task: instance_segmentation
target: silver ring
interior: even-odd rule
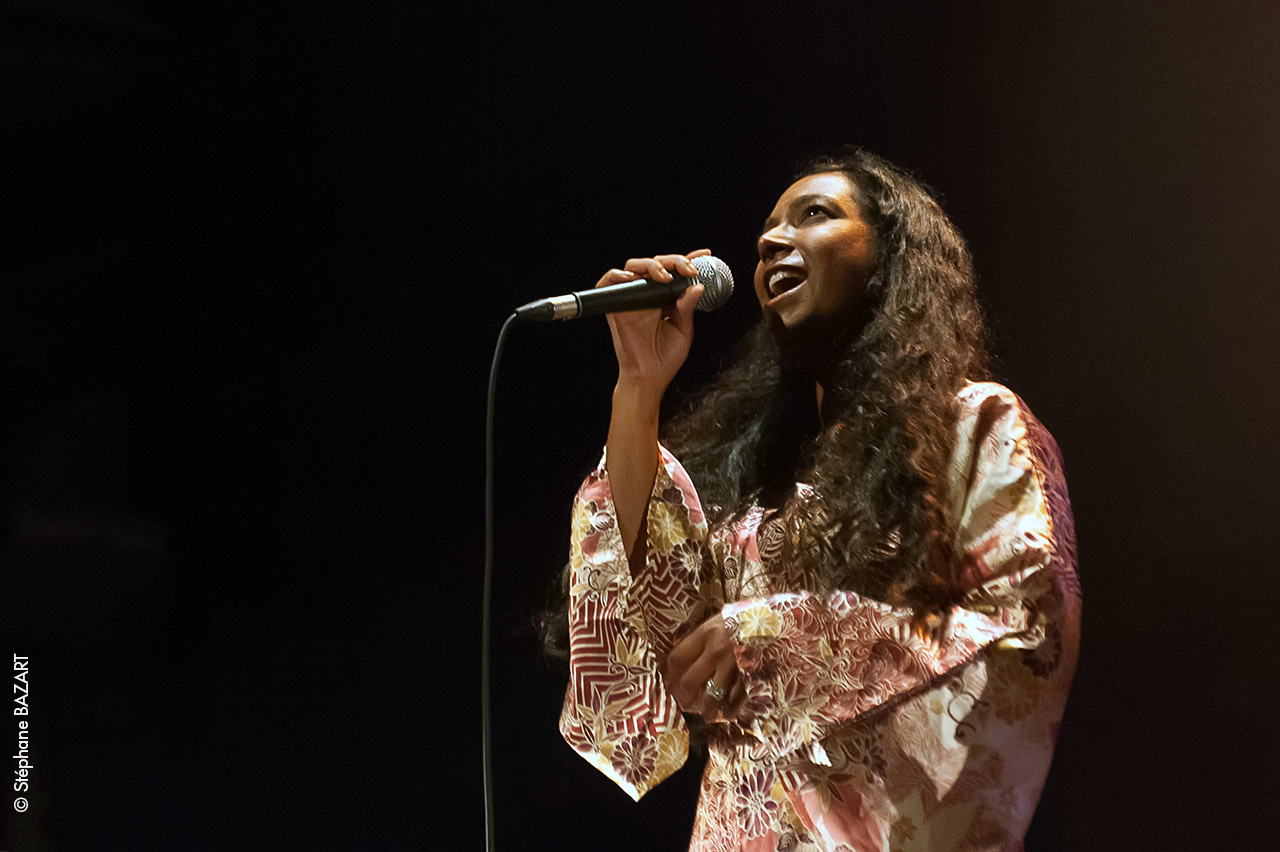
[[[717,702],[723,702],[727,694],[726,690],[716,684],[713,679],[709,679],[705,686],[705,691],[711,698]]]

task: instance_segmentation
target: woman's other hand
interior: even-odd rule
[[[746,697],[742,676],[737,666],[732,643],[722,617],[716,613],[672,648],[661,668],[664,683],[683,711],[702,715],[709,720],[740,720]],[[718,701],[707,689],[711,680],[725,695]]]

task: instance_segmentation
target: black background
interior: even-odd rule
[[[1086,602],[1082,662],[1029,850],[1266,848],[1278,810],[1274,672],[1276,452],[1277,195],[1280,191],[1280,14],[1272,3],[891,3],[466,4],[444,10],[417,3],[159,4],[133,0],[9,0],[0,5],[0,376],[0,638],[31,661],[31,728],[37,766],[27,814],[0,798],[6,849],[477,849],[482,845],[478,678],[485,378],[499,326],[515,304],[585,286],[629,256],[710,247],[749,281],[757,229],[799,158],[846,141],[864,145],[921,174],[971,242],[999,355],[997,375],[1025,398],[1062,445],[1075,508]],[[606,327],[599,321],[515,330],[499,380],[494,711],[500,849],[678,850],[687,838],[698,777],[687,769],[636,805],[561,743],[554,728],[565,672],[541,657],[530,624],[565,556],[571,494],[602,446],[613,371]],[[679,391],[705,381],[758,310],[744,286],[729,307],[702,320]],[[17,744],[7,709],[2,748]]]

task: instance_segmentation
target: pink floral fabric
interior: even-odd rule
[[[744,679],[752,723],[710,723],[709,753],[690,849],[696,852],[870,852],[874,850],[1019,850],[1048,769],[1076,659],[1080,611],[1072,518],[1057,445],[1016,395],[996,383],[970,383],[960,392],[956,443],[949,472],[959,560],[951,577],[962,602],[939,618],[846,592],[818,596],[803,576],[774,561],[781,551],[767,513],[757,509],[731,528],[709,534],[695,489],[676,459],[664,449],[647,513],[647,565],[633,580],[617,528],[604,460],[579,489],[573,512],[570,604],[571,678],[559,727],[569,744],[636,800],[684,764],[689,730],[658,673],[657,662],[688,628],[719,612],[729,630]]]

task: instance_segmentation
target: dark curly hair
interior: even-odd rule
[[[741,355],[695,403],[668,424],[663,439],[690,473],[711,523],[729,523],[756,502],[781,508],[795,546],[788,561],[797,559],[825,591],[843,589],[914,604],[938,605],[946,567],[952,559],[946,471],[954,439],[955,395],[966,381],[987,378],[986,332],[976,294],[970,254],[960,234],[921,182],[877,156],[858,148],[810,159],[795,177],[834,172],[850,180],[863,218],[877,236],[877,270],[867,285],[867,320],[840,343],[833,368],[824,383],[824,427],[817,425],[812,374],[789,366],[765,323],[758,325]],[[790,499],[797,481],[813,486],[812,500]]]
[[[731,366],[664,428],[663,440],[690,473],[712,527],[732,523],[755,504],[780,508],[776,522],[786,524],[784,566],[797,566],[824,591],[846,590],[929,609],[950,603],[945,573],[952,559],[953,524],[948,516],[947,469],[954,439],[955,396],[966,381],[987,378],[986,332],[977,298],[970,254],[959,232],[921,182],[876,155],[854,148],[809,159],[794,177],[839,172],[850,181],[863,218],[876,235],[877,270],[867,285],[865,322],[849,329],[824,380],[823,423],[818,420],[813,373],[789,362],[766,321],[760,322]],[[548,650],[562,649],[563,611],[543,623]],[[797,481],[813,487],[810,499],[795,498]]]

